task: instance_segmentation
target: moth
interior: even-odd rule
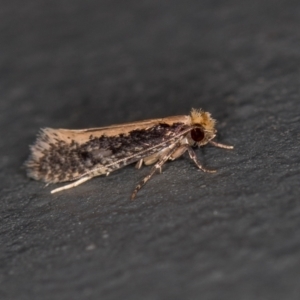
[[[136,163],[136,168],[140,169],[143,165],[154,165],[147,176],[138,184],[131,195],[131,199],[135,198],[136,194],[157,171],[161,172],[165,162],[169,160],[173,161],[188,152],[189,156],[199,169],[205,172],[216,172],[204,168],[197,159],[194,149],[209,144],[220,148],[233,149],[233,147],[213,141],[216,135],[215,121],[208,112],[198,109],[192,109],[190,115],[171,116],[164,118],[140,121],[105,127],[77,130],[44,128],[40,130],[35,144],[30,147],[31,155],[25,164],[28,176],[36,180],[40,180],[47,183],[55,183],[73,181],[69,184],[52,190],[51,194],[75,187],[98,175],[107,175],[129,164]]]

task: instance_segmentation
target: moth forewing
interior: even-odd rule
[[[59,188],[57,188],[51,191],[52,194],[57,192],[75,187],[88,180],[94,177],[104,174],[109,175],[109,173],[115,169],[119,169],[121,163],[123,167],[124,166],[132,163],[137,161],[137,157],[140,157],[137,164],[138,168],[140,168],[144,160],[145,164],[150,164],[149,161],[150,159],[152,164],[157,161],[160,161],[166,157],[165,154],[172,150],[176,144],[176,140],[181,139],[181,134],[163,142],[145,150],[114,162],[108,165],[104,166],[95,167],[95,168],[83,174],[78,178],[74,178],[75,182],[72,183]],[[152,176],[154,173],[149,175],[136,187],[133,193],[131,199],[134,199],[137,192]],[[169,147],[165,147],[166,143],[171,145]],[[161,166],[157,168],[161,171]],[[155,153],[150,155],[149,153]]]
[[[146,145],[145,149],[142,150],[136,153],[131,153],[127,152],[127,155],[120,159],[105,165],[96,166],[90,170],[80,176],[80,177],[85,176],[89,176],[92,174],[94,174],[90,177],[94,177],[103,174],[102,170],[105,166],[106,170],[113,169],[118,169],[126,165],[142,160],[146,162],[145,164],[152,164],[156,161],[163,157],[166,152],[169,152],[170,149],[173,149],[174,145],[178,143],[186,133],[188,133],[191,129],[190,127],[182,132],[173,134],[169,131],[168,135],[172,135],[172,137],[166,136],[166,139],[159,143],[153,143],[153,146],[149,141]],[[151,163],[148,161],[151,160]],[[75,180],[78,178],[74,178]]]
[[[91,138],[99,138],[103,136],[110,137],[115,137],[122,134],[125,135],[130,135],[130,132],[137,130],[147,130],[156,126],[160,124],[172,125],[175,123],[190,124],[190,117],[185,115],[179,116],[174,116],[166,118],[152,119],[134,122],[129,123],[119,124],[96,128],[83,129],[79,130],[61,129],[57,129],[47,128],[43,129],[52,137],[57,138],[64,141],[68,143],[72,143],[74,141],[80,143],[80,144],[85,143],[91,140]]]
[[[71,188],[76,186],[96,176],[108,174],[129,164],[138,162],[137,167],[141,167],[143,163],[146,165],[155,164],[150,173],[135,189],[132,196],[133,199],[137,192],[151,177],[157,170],[161,170],[162,166],[168,160],[174,160],[188,151],[190,157],[201,170],[206,171],[198,161],[192,147],[197,146],[202,146],[209,143],[217,147],[231,149],[230,146],[222,145],[211,140],[215,137],[215,122],[207,112],[193,109],[190,116],[174,116],[165,118],[148,120],[104,127],[79,130],[57,129],[46,128],[41,130],[38,135],[36,143],[31,147],[31,155],[26,163],[28,176],[49,183],[72,181],[74,182],[52,191],[52,193]]]

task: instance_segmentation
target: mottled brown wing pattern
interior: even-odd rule
[[[37,180],[41,180],[48,183],[62,182],[75,180],[87,174],[94,176],[109,173],[126,165],[133,163],[153,154],[160,151],[174,142],[174,136],[180,138],[180,133],[187,129],[187,125],[179,123],[168,124],[163,123],[144,129],[135,129],[126,134],[119,134],[115,136],[105,136],[95,137],[91,134],[85,143],[80,143],[75,140],[77,139],[65,140],[59,138],[59,130],[51,129],[45,129],[40,132],[36,144],[31,147],[32,155],[26,163],[29,176]]]

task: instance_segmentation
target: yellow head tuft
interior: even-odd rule
[[[194,109],[194,107],[191,111],[191,121],[192,125],[201,125],[205,131],[209,131],[214,132],[215,129],[214,129],[216,121],[212,118],[210,113],[209,112],[205,112],[201,109]]]

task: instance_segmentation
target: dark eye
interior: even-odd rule
[[[196,142],[199,142],[203,140],[205,135],[203,130],[200,128],[196,128],[191,131],[191,135],[192,139]]]

